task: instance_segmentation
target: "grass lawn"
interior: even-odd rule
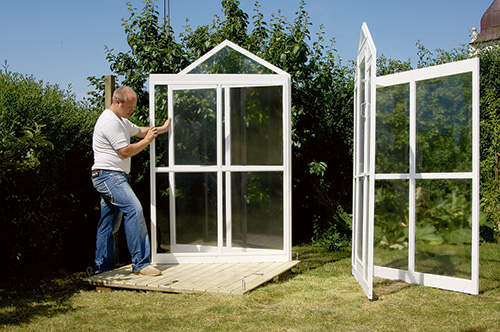
[[[259,287],[247,295],[237,296],[210,294],[177,294],[121,290],[100,293],[82,283],[83,273],[55,277],[40,281],[3,285],[0,291],[0,330],[17,331],[500,331],[500,244],[482,244],[481,249],[480,276],[480,294],[475,296],[375,278],[374,291],[378,298],[374,301],[369,301],[351,274],[350,250],[334,253],[310,246],[293,247],[302,263],[295,273],[285,279]]]

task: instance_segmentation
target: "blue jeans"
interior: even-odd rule
[[[97,229],[95,261],[97,273],[108,271],[114,269],[114,249],[115,245],[114,234],[118,231],[123,217],[128,248],[131,255],[133,272],[137,272],[150,264],[150,245],[149,238],[142,207],[140,202],[131,188],[129,176],[125,173],[116,171],[101,171],[92,174],[92,181],[94,186],[101,196],[101,215]]]

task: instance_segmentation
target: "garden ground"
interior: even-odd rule
[[[282,280],[264,285],[244,296],[209,294],[181,294],[120,290],[100,293],[82,282],[83,273],[59,273],[51,277],[47,276],[35,281],[20,281],[2,285],[0,292],[0,329],[14,331],[286,331],[500,331],[500,244],[481,244],[480,279],[480,294],[476,296],[430,288],[406,283],[375,278],[374,289],[377,299],[369,302],[351,273],[350,250],[330,252],[320,248],[308,246],[293,247],[294,252],[298,252],[302,264],[293,274]]]

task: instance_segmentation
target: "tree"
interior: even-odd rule
[[[480,61],[480,137],[481,189],[481,238],[488,240],[493,240],[492,233],[496,233],[497,238],[500,234],[500,186],[498,178],[500,153],[500,143],[498,138],[500,131],[500,111],[499,107],[500,91],[500,51],[499,47],[489,43],[483,47],[479,47],[472,53],[464,44],[449,51],[438,49],[433,53],[417,42],[419,60],[417,66],[422,67],[462,60],[472,56],[478,56]]]
[[[418,40],[416,44],[418,50],[417,53],[418,59],[417,68],[422,68],[442,64],[448,63],[456,61],[464,60],[470,57],[470,55],[467,46],[463,44],[459,45],[459,46],[448,51],[439,48],[435,49],[434,53],[426,48],[422,43]]]
[[[480,103],[481,114],[480,118],[481,124],[481,147],[480,151],[481,165],[481,206],[483,214],[481,220],[482,230],[484,234],[490,229],[494,230],[497,237],[500,236],[500,184],[499,180],[500,158],[500,81],[498,78],[500,74],[500,50],[498,46],[480,49],[478,54],[481,60],[481,88],[480,92],[481,104]]]
[[[427,49],[419,40],[417,44],[418,68],[427,67],[466,59],[472,56],[478,56],[480,61],[480,140],[481,186],[480,190],[481,196],[481,237],[486,240],[493,240],[493,233],[500,234],[500,186],[498,178],[499,171],[500,147],[499,135],[500,131],[500,112],[498,100],[500,100],[500,82],[498,78],[500,74],[500,48],[490,43],[471,52],[466,45],[461,45],[448,51],[443,49],[437,49],[433,52]],[[426,153],[431,155],[439,151],[443,156],[447,154],[451,161],[454,154],[466,153],[470,149],[463,144],[471,144],[464,141],[465,133],[454,133],[460,142],[457,150],[447,148],[446,144],[450,145],[450,136],[447,142],[433,142],[434,138],[429,137],[422,140],[434,146],[435,151]],[[386,68],[378,68],[379,72],[388,73],[406,70],[391,60],[379,60],[378,64]],[[453,116],[447,116],[454,121],[461,120],[454,112]],[[443,91],[441,96],[445,96],[452,91]],[[461,160],[469,160],[462,154]]]
[[[328,44],[324,41],[321,27],[316,40],[311,43],[310,22],[305,2],[301,0],[294,21],[290,22],[278,11],[267,24],[257,1],[251,23],[248,14],[240,9],[238,0],[221,0],[224,20],[216,16],[211,24],[199,26],[194,30],[187,24],[184,32],[180,33],[177,42],[173,29],[166,23],[160,23],[155,0],[145,0],[141,14],[129,4],[130,18],[122,20],[130,50],[125,53],[114,54],[112,50],[106,49],[106,56],[113,72],[122,79],[122,84],[132,86],[138,93],[138,107],[135,118],[144,123],[148,117],[148,95],[145,85],[149,73],[176,73],[226,39],[235,43],[289,73],[292,78],[293,154],[293,201],[294,242],[304,242],[311,239],[314,222],[331,219],[338,213],[350,210],[351,202],[352,150],[353,67],[344,65],[335,51],[333,38]],[[97,90],[96,94],[101,95],[99,79],[90,78]],[[325,151],[325,146],[333,147],[334,151]],[[137,157],[134,162],[145,163]],[[318,164],[322,170],[318,172]]]

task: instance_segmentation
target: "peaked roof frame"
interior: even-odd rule
[[[231,178],[230,174],[242,172],[281,172],[283,184],[283,238],[283,245],[281,249],[265,248],[240,248],[232,246],[231,226],[227,226],[227,220],[223,217],[231,212],[224,205],[229,206],[228,198],[223,196],[224,189],[231,180],[217,181],[217,198],[217,247],[209,245],[182,245],[167,253],[152,252],[152,261],[158,264],[174,263],[233,261],[251,262],[292,261],[291,220],[291,188],[292,184],[291,155],[292,140],[291,135],[291,75],[233,43],[227,40],[212,49],[177,74],[149,74],[150,110],[150,124],[154,126],[156,105],[155,93],[167,94],[168,101],[165,106],[169,117],[175,119],[174,100],[174,91],[208,89],[216,90],[217,106],[217,165],[191,165],[175,164],[174,148],[175,130],[169,130],[168,163],[157,164],[155,142],[153,142],[150,151],[150,160],[151,188],[157,188],[156,178],[158,174],[168,174],[169,180],[175,187],[175,173],[217,173],[218,177]],[[282,86],[283,163],[275,165],[234,165],[222,157],[230,152],[230,122],[221,119],[231,119],[230,108],[231,89],[277,87]],[[259,66],[264,72],[255,73],[244,70],[212,73],[203,69],[214,56],[224,55],[220,51],[236,52],[240,59],[244,57],[245,65],[250,62],[252,67]],[[157,189],[151,189],[151,239],[152,247],[157,248],[157,227],[156,202]],[[176,204],[171,190],[168,204]],[[173,223],[168,226],[174,226],[176,216],[172,216]],[[224,237],[229,241],[224,245]],[[174,229],[169,236],[176,234]],[[162,87],[159,91],[158,86]]]
[[[227,46],[251,59],[252,60],[269,69],[279,75],[289,75],[289,74],[276,66],[264,60],[252,53],[243,48],[228,40],[224,41],[205,54],[195,61],[178,73],[179,75],[183,75],[187,74],[195,68],[220,51]],[[258,74],[261,75],[274,75],[272,74]]]

